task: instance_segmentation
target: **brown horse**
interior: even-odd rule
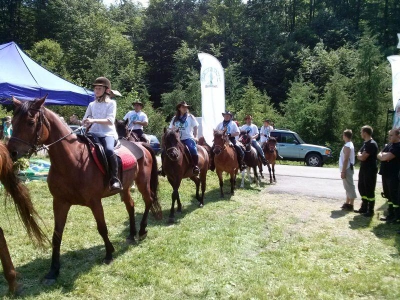
[[[220,190],[220,194],[222,198],[224,197],[223,186],[223,180],[222,173],[226,172],[230,174],[231,194],[234,195],[234,191],[236,187],[236,177],[239,169],[239,165],[237,159],[237,155],[235,149],[230,144],[228,135],[226,133],[226,129],[222,131],[220,130],[214,130],[214,144],[213,148],[214,156],[214,162],[216,170],[219,180]]]
[[[143,135],[141,139],[136,133],[128,129],[128,125],[129,121],[127,118],[124,122],[124,120],[119,120],[115,119],[115,125],[118,136],[121,140],[121,138],[131,141],[136,142],[140,142],[149,143],[149,142]]]
[[[248,179],[251,184],[252,182],[250,174],[250,170],[253,169],[254,177],[254,182],[260,187],[261,181],[257,171],[257,166],[262,178],[262,163],[255,148],[252,145],[252,138],[247,131],[242,131],[240,134],[240,142],[245,146],[245,150],[244,163],[246,164],[247,168]],[[240,187],[244,189],[244,185],[245,169],[242,172],[242,179]]]
[[[270,177],[270,183],[275,182],[276,182],[275,173],[275,165],[277,156],[276,149],[277,140],[273,137],[270,137],[268,141],[264,143],[263,147],[263,151],[266,159],[269,163],[267,165]],[[273,177],[272,178],[271,172],[271,168],[272,170]]]
[[[180,200],[179,191],[178,191],[183,178],[190,178],[196,185],[196,198],[199,203],[199,207],[204,207],[204,195],[206,188],[206,179],[209,166],[209,157],[207,152],[203,146],[197,145],[199,160],[198,166],[200,170],[199,176],[195,176],[193,173],[193,167],[190,155],[185,149],[185,145],[180,141],[179,134],[179,130],[169,129],[165,129],[162,138],[163,153],[162,158],[162,167],[167,178],[173,189],[171,197],[172,199],[172,203],[169,218],[169,222],[172,223],[175,221],[174,212],[175,201],[177,201],[177,211],[179,214],[182,210],[182,205]],[[201,197],[199,193],[200,184],[201,186]]]
[[[10,195],[14,202],[17,211],[27,232],[29,237],[41,247],[47,239],[38,225],[37,220],[40,219],[32,204],[27,187],[20,182],[13,169],[13,164],[9,154],[4,144],[0,142],[0,180],[8,194]],[[7,244],[4,235],[3,231],[0,227],[0,257],[3,269],[4,275],[8,283],[10,293],[14,294],[18,292],[20,286],[16,281],[17,274],[14,267],[9,253]]]
[[[117,193],[118,191],[110,192],[102,174],[91,155],[87,145],[69,129],[57,115],[44,107],[45,97],[33,101],[21,102],[13,97],[13,101],[16,108],[12,122],[14,130],[8,145],[9,150],[13,159],[32,154],[42,145],[47,149],[50,157],[51,167],[48,176],[48,185],[53,198],[53,207],[55,224],[52,242],[53,246],[52,261],[50,271],[45,277],[45,283],[50,284],[54,283],[59,274],[60,266],[60,246],[68,213],[72,205],[86,206],[90,208],[95,218],[98,231],[104,241],[106,252],[104,262],[108,264],[113,260],[114,248],[108,237],[108,232],[105,220],[101,199]],[[127,241],[134,243],[136,232],[134,203],[129,192],[131,184],[135,181],[143,197],[145,204],[145,210],[140,224],[139,239],[143,239],[147,234],[146,230],[148,214],[150,208],[157,219],[161,217],[161,208],[158,201],[157,194],[158,183],[157,164],[154,154],[139,144],[145,156],[138,160],[135,168],[122,172],[123,191],[119,192],[128,212],[130,229]]]

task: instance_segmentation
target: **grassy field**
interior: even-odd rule
[[[236,196],[220,199],[216,176],[213,172],[209,176],[205,207],[200,210],[194,198],[193,184],[186,179],[181,189],[181,196],[184,206],[183,214],[177,216],[178,223],[170,226],[166,224],[170,203],[171,188],[165,179],[161,179],[160,195],[164,212],[164,221],[156,221],[150,216],[148,239],[129,247],[124,240],[128,234],[127,214],[118,197],[111,197],[103,200],[110,238],[116,249],[114,262],[109,266],[101,264],[105,252],[92,215],[88,208],[74,206],[69,215],[61,249],[62,270],[56,285],[49,287],[39,284],[50,265],[51,249],[35,249],[27,239],[10,204],[0,211],[0,224],[4,230],[15,265],[22,276],[20,280],[24,285],[23,298],[34,299],[258,299],[400,299],[400,235],[396,234],[396,227],[380,224],[376,217],[370,220],[352,213],[343,213],[338,209],[341,204],[340,200],[318,199],[288,195],[268,194],[268,185],[237,191]],[[35,203],[50,236],[53,224],[51,197],[45,182],[30,182],[29,186]],[[143,202],[139,193],[133,192],[137,209],[137,224],[143,211]],[[5,280],[0,277],[0,296],[7,295],[7,286]],[[379,198],[378,208],[385,202]],[[230,188],[226,179],[226,192]]]

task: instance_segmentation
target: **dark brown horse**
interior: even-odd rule
[[[249,182],[252,183],[250,174],[250,170],[253,169],[254,177],[254,182],[260,187],[261,181],[257,171],[257,166],[262,178],[262,163],[255,148],[252,145],[252,138],[248,132],[242,131],[239,139],[241,143],[245,146],[245,151],[244,162],[247,167],[247,173]],[[240,187],[244,189],[244,185],[245,169],[242,172],[242,179]]]
[[[32,204],[28,190],[26,186],[20,182],[13,169],[13,163],[7,150],[4,144],[0,141],[0,180],[8,194],[10,195],[14,202],[17,211],[28,234],[28,236],[40,246],[43,246],[45,241],[47,240],[44,234],[38,225],[37,220],[40,219]],[[13,294],[18,293],[19,285],[16,280],[17,274],[13,265],[2,229],[0,227],[0,257],[3,269],[4,275],[8,283],[9,288],[9,292]]]
[[[268,161],[267,165],[270,177],[270,183],[275,182],[276,182],[275,173],[275,167],[277,155],[276,150],[276,146],[277,142],[275,138],[274,137],[270,137],[268,141],[264,143],[263,147],[263,151],[266,159]],[[272,175],[271,172],[271,168],[272,170]]]
[[[204,203],[204,195],[206,188],[206,179],[209,166],[209,157],[207,151],[202,146],[197,145],[199,160],[198,166],[200,170],[199,176],[195,176],[193,173],[193,167],[190,155],[185,149],[185,145],[180,141],[179,134],[179,130],[169,129],[165,129],[162,139],[162,145],[164,153],[162,156],[162,167],[167,178],[173,189],[171,197],[172,199],[172,203],[169,218],[169,222],[172,223],[175,221],[174,212],[175,201],[177,201],[177,212],[182,212],[182,205],[180,200],[179,189],[181,182],[183,178],[190,178],[196,185],[196,198],[199,203],[199,207],[203,207]],[[200,184],[201,186],[201,197],[199,193]]]
[[[52,261],[50,271],[45,277],[45,283],[50,284],[54,283],[59,274],[60,266],[60,246],[68,213],[72,205],[86,206],[90,208],[95,218],[98,231],[104,241],[106,252],[104,263],[110,263],[113,259],[114,248],[108,237],[108,232],[105,220],[101,199],[113,195],[117,191],[111,192],[105,183],[104,176],[95,163],[85,142],[83,142],[74,134],[70,130],[56,114],[44,107],[45,97],[33,101],[21,102],[13,97],[13,101],[16,108],[12,122],[14,130],[8,145],[8,149],[14,159],[31,154],[38,149],[40,145],[46,145],[50,157],[51,167],[48,176],[48,185],[53,198],[53,207],[55,224],[52,242],[53,246]],[[143,151],[144,155],[137,163],[134,168],[123,172],[122,176],[123,190],[119,192],[128,212],[130,229],[127,241],[134,242],[137,232],[135,222],[135,216],[134,203],[130,194],[130,187],[134,180],[143,197],[145,204],[145,210],[140,224],[139,239],[143,239],[147,234],[146,228],[149,209],[157,218],[161,218],[161,208],[158,201],[157,194],[158,183],[157,164],[154,154],[139,144]]]
[[[144,134],[141,139],[137,134],[128,128],[129,119],[123,120],[119,120],[115,119],[115,125],[118,136],[120,139],[122,138],[135,142],[140,142],[149,143],[149,142],[144,136]]]
[[[222,173],[226,172],[230,174],[231,194],[234,195],[234,191],[236,187],[236,178],[239,168],[236,151],[230,144],[226,129],[222,131],[220,130],[214,130],[214,142],[213,151],[215,155],[214,158],[214,162],[216,170],[219,180],[220,189],[220,193],[221,197],[224,197],[223,186],[223,178]]]

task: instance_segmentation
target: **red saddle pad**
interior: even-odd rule
[[[137,160],[130,150],[123,146],[122,145],[119,149],[115,150],[115,152],[120,159],[121,159],[122,171],[126,171],[127,170],[132,169],[136,166],[137,162]],[[100,170],[103,174],[106,174],[105,170],[103,165],[98,157],[95,147],[91,146],[90,149],[92,155],[96,164]]]

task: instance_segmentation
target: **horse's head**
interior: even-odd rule
[[[215,155],[219,155],[225,148],[229,141],[228,135],[226,133],[226,128],[223,130],[214,130],[214,148],[213,153],[214,151]]]
[[[7,146],[13,160],[16,160],[21,157],[31,155],[38,150],[38,147],[46,143],[50,135],[50,125],[48,120],[45,115],[45,108],[43,107],[47,94],[45,97],[31,101],[22,102],[13,97],[13,103],[15,107],[14,114],[12,121],[13,132]]]
[[[273,153],[275,151],[277,142],[276,138],[272,137],[270,137],[267,142],[264,147],[267,149],[265,149],[266,151],[264,152],[268,152],[267,151],[271,153]]]
[[[179,159],[180,153],[182,148],[182,144],[180,141],[179,133],[179,129],[170,129],[164,128],[164,133],[162,137],[162,142],[164,150],[167,156],[171,161],[175,161]]]
[[[243,145],[247,147],[247,146],[251,147],[252,138],[250,134],[250,130],[245,131],[245,130],[240,131],[239,140]]]
[[[115,119],[115,125],[117,133],[119,138],[127,138],[129,135],[128,125],[129,119],[123,120],[119,120]]]

